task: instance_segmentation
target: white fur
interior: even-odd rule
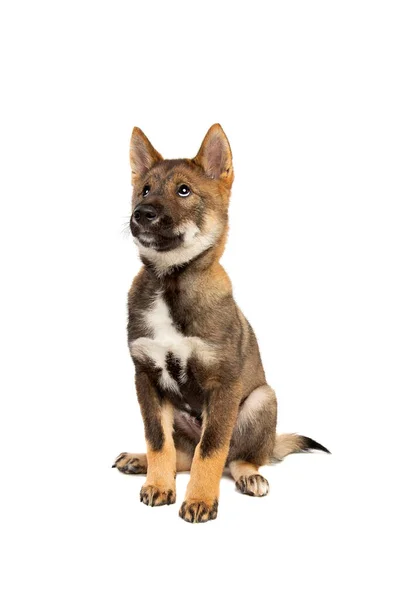
[[[179,394],[179,386],[166,369],[166,354],[171,351],[174,357],[179,358],[182,367],[181,382],[186,381],[186,368],[188,359],[194,355],[206,364],[212,362],[215,357],[212,348],[199,337],[191,336],[185,336],[176,329],[166,304],[161,295],[157,295],[150,309],[144,313],[143,317],[151,337],[141,337],[131,342],[130,349],[132,356],[136,358],[150,358],[158,368],[162,369],[159,383],[165,389],[173,391]]]
[[[153,243],[155,240],[154,236],[148,234],[143,233],[139,234],[140,241],[141,240],[147,243]]]
[[[257,478],[256,481],[256,490],[254,490],[256,496],[264,496],[268,494],[269,490],[269,485],[268,481],[264,478]]]
[[[216,241],[220,233],[220,227],[215,225],[207,231],[207,227],[203,233],[194,222],[190,221],[178,227],[175,231],[176,235],[183,234],[183,241],[179,247],[171,250],[162,252],[150,247],[146,247],[141,244],[139,239],[134,240],[139,248],[140,255],[151,261],[154,265],[159,276],[163,275],[169,271],[172,267],[187,263],[213,245]]]

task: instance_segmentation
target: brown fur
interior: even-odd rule
[[[266,495],[269,483],[258,473],[258,467],[282,458],[289,453],[313,448],[327,450],[312,440],[299,436],[276,436],[276,395],[266,381],[255,334],[233,299],[230,279],[219,262],[227,237],[229,200],[233,177],[232,157],[229,143],[221,127],[215,124],[210,128],[195,159],[163,160],[138,127],[133,130],[130,152],[133,188],[131,229],[144,265],[134,280],[128,296],[128,340],[136,371],[136,388],[144,423],[148,457],[124,454],[117,458],[115,466],[122,472],[133,473],[147,472],[147,479],[142,489],[141,499],[151,506],[175,501],[175,471],[191,467],[191,477],[179,516],[191,522],[204,522],[217,516],[220,477],[225,466],[229,466],[239,491],[251,495]]]

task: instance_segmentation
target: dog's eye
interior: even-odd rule
[[[150,186],[149,185],[145,185],[142,192],[142,196],[145,197],[147,196],[150,190]]]
[[[189,187],[185,184],[181,184],[183,185],[180,185],[177,192],[179,196],[184,197],[186,197],[190,195],[191,191]]]

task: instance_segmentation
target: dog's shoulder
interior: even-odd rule
[[[142,310],[148,307],[152,300],[160,291],[160,285],[154,277],[151,277],[148,271],[145,267],[142,267],[138,274],[134,278],[128,294],[128,311],[133,313],[138,310]]]

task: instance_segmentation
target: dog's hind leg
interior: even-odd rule
[[[275,393],[269,385],[265,384],[254,389],[242,404],[240,408],[231,441],[231,445],[228,460],[228,464],[232,461],[241,460],[259,466],[272,463],[276,436],[277,406]]]
[[[241,493],[253,496],[264,496],[268,494],[269,486],[267,479],[259,473],[259,467],[271,462],[275,441],[276,415],[276,400],[275,393],[269,385],[265,384],[254,389],[242,404],[232,436],[227,465],[236,483],[236,487]]]
[[[112,466],[116,468],[121,472],[127,474],[147,474],[147,454],[141,454],[121,453],[115,460],[114,464]],[[176,472],[190,471],[192,459],[192,455],[177,448],[176,455]]]
[[[190,454],[178,449],[177,450],[177,458],[176,471],[179,472],[190,471],[193,458],[193,454]]]

